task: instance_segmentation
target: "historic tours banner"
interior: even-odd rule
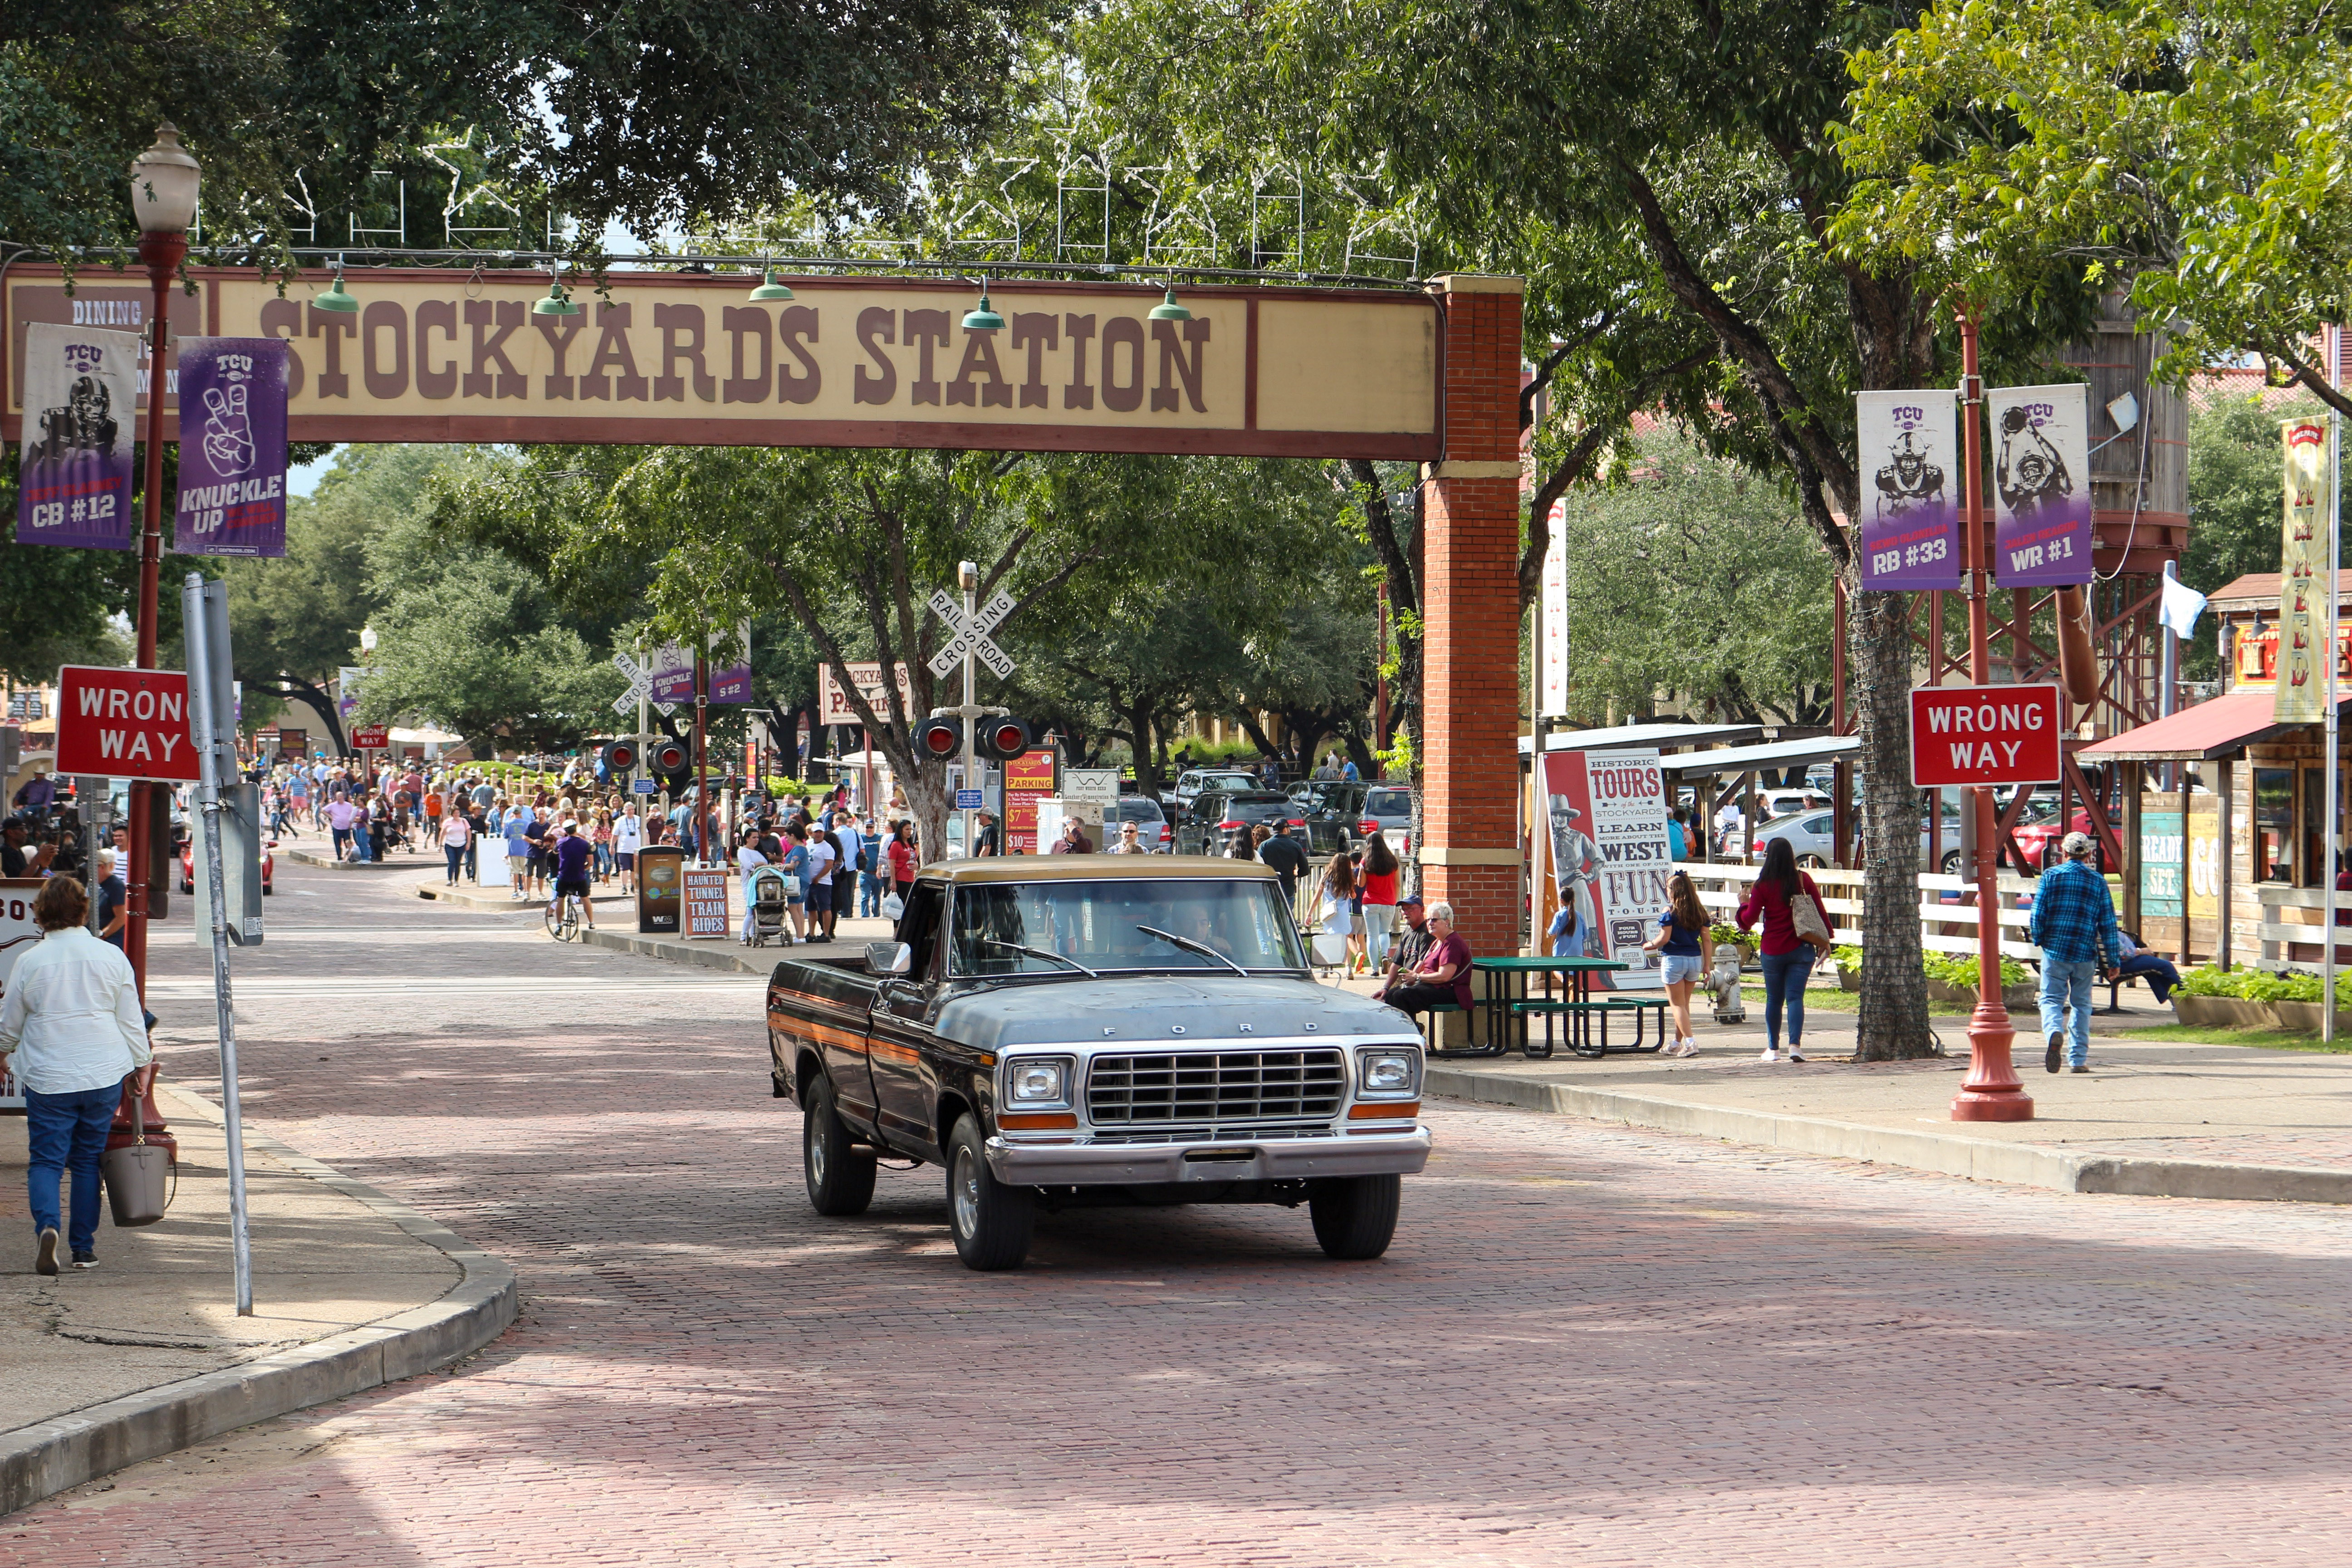
[[[183,554],[280,557],[285,554],[288,346],[275,340],[188,337],[178,342],[178,395],[193,426],[180,439],[173,549]]]
[[[1989,389],[1987,405],[1992,439],[1995,538],[1994,572],[2003,588],[2087,584],[2093,577],[2093,500],[2089,486],[2086,386],[2079,384]]]
[[[1859,393],[1857,409],[1861,468],[1873,478],[1863,492],[1860,542],[1863,585],[1868,589],[1957,590],[1960,585],[1960,540],[1957,479],[1961,468],[1952,395],[1948,389]]]
[[[2326,426],[2316,419],[2283,420],[2284,508],[2274,719],[2279,723],[2315,723],[2324,721],[2326,671],[2317,650],[2330,640],[2325,634],[2326,586],[2321,575],[2326,569],[2330,502]]]
[[[138,400],[140,339],[135,333],[43,321],[27,325],[18,379],[23,414],[16,542],[127,551],[132,542],[132,445]]]
[[[1606,984],[1618,988],[1656,987],[1664,983],[1658,955],[1642,951],[1666,903],[1666,879],[1672,870],[1664,784],[1656,751],[1549,752],[1544,761],[1552,868],[1559,902],[1567,912],[1566,955],[1608,958],[1631,966],[1606,977]]]

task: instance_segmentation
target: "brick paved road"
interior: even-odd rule
[[[251,1113],[300,1147],[403,1195],[517,1264],[526,1309],[509,1336],[465,1366],[259,1427],[0,1521],[0,1563],[556,1563],[1787,1564],[2332,1563],[2352,1558],[2352,1352],[2344,1322],[2352,1226],[2341,1211],[2057,1195],[1490,1112],[1440,1110],[1441,1158],[1409,1191],[1402,1239],[1383,1263],[1339,1267],[1319,1257],[1302,1214],[1217,1208],[1047,1219],[1027,1272],[982,1278],[953,1263],[935,1172],[885,1176],[875,1213],[859,1222],[815,1221],[799,1194],[795,1116],[765,1097],[752,982],[677,971],[403,900],[392,885],[285,869],[271,942],[245,964]],[[194,1077],[206,1054],[190,1045],[166,1060]],[[174,1000],[174,1022],[193,1039],[197,1005]]]

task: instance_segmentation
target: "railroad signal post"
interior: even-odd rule
[[[945,589],[935,590],[927,606],[948,626],[952,637],[928,662],[934,677],[944,676],[960,663],[962,668],[962,701],[959,707],[934,709],[933,721],[952,715],[961,721],[951,730],[942,724],[925,727],[925,752],[942,760],[960,740],[963,785],[953,801],[962,820],[965,854],[978,853],[974,815],[986,799],[978,767],[980,753],[1001,754],[1011,742],[1015,755],[1028,749],[1028,727],[1008,718],[1005,735],[992,738],[983,748],[981,721],[991,716],[1006,717],[1004,710],[980,707],[976,694],[976,667],[983,662],[1001,679],[1009,678],[1017,666],[988,636],[1015,607],[1015,600],[1001,590],[983,607],[977,603],[979,570],[975,563],[962,562],[957,566],[961,604]]]

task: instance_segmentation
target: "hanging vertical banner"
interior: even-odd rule
[[[132,542],[133,429],[139,384],[140,337],[134,333],[35,321],[26,326],[22,384],[24,412],[16,542],[84,548],[129,550]]]
[[[1542,657],[1539,712],[1546,717],[1565,717],[1569,710],[1569,623],[1566,576],[1566,500],[1555,500],[1550,514],[1549,543],[1542,568],[1540,592]]]
[[[1568,911],[1566,955],[1612,959],[1630,965],[1627,970],[1593,978],[1615,988],[1655,988],[1664,983],[1659,956],[1643,950],[1667,902],[1666,879],[1672,871],[1664,783],[1655,750],[1604,752],[1560,752],[1542,758],[1550,833],[1550,857],[1559,904]]]
[[[2093,504],[2088,480],[2087,388],[2082,384],[1988,389],[1987,406],[1992,432],[1996,577],[2001,587],[2086,585],[2093,578]]]
[[[2282,421],[2284,496],[2273,721],[2280,723],[2315,723],[2324,721],[2326,668],[2319,663],[2318,649],[2328,642],[2324,629],[2326,588],[2321,574],[2327,569],[2327,521],[2330,505],[2326,426],[2316,419]]]
[[[691,651],[675,643],[666,643],[654,650],[648,661],[651,673],[651,699],[656,703],[691,703],[695,695],[695,661]]]
[[[1957,479],[1961,468],[1952,395],[1948,388],[1857,394],[1860,468],[1874,478],[1863,495],[1860,542],[1863,587],[1874,590],[1957,590],[1960,584],[1960,524]]]
[[[288,369],[288,343],[278,339],[188,337],[178,341],[178,388],[183,416],[173,548],[184,554],[281,557],[285,553]]]
[[[751,624],[747,620],[738,627],[737,637],[741,648],[738,661],[723,668],[713,668],[710,674],[709,701],[714,704],[747,704],[752,701],[750,654],[751,641]],[[711,646],[716,647],[718,639],[714,637]]]

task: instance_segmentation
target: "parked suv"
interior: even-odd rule
[[[1359,847],[1376,826],[1387,830],[1393,847],[1401,853],[1409,846],[1412,798],[1409,785],[1345,781],[1307,781],[1288,791],[1294,804],[1293,824],[1303,832],[1309,853],[1326,855]]]
[[[1284,794],[1261,790],[1202,793],[1179,818],[1177,828],[1177,854],[1217,855],[1224,852],[1234,831],[1292,817],[1292,800]]]
[[[1180,819],[1198,796],[1207,792],[1255,791],[1263,786],[1256,774],[1244,769],[1194,769],[1181,773],[1174,786],[1173,800]]]

